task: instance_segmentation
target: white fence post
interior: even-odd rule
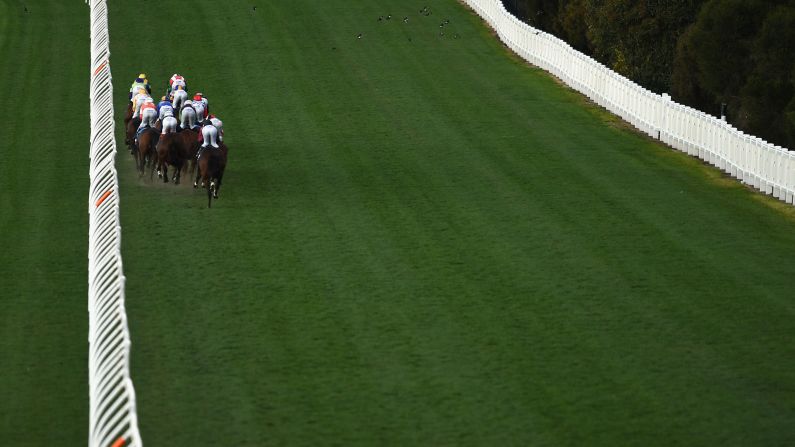
[[[88,443],[90,447],[102,447],[121,446],[142,447],[137,420],[135,393],[129,372],[130,354],[130,340],[125,308],[124,283],[120,245],[118,181],[114,164],[116,153],[111,75],[109,64],[109,39],[106,0],[86,0],[90,8],[91,61],[90,96],[90,111],[91,129],[90,154],[88,279],[89,343],[89,390],[90,406]]]

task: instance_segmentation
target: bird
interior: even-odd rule
[[[445,19],[444,23],[447,24],[451,23],[450,22],[450,21],[449,19]]]
[[[362,34],[360,32],[357,36],[357,39],[361,39],[362,38]]]
[[[383,20],[383,16],[379,16],[378,20],[379,22]]]
[[[408,23],[408,16],[405,16],[403,19],[404,24],[405,23]]]
[[[391,14],[386,17],[387,20],[391,20]]]

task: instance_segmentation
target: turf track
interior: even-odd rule
[[[657,445],[786,445],[795,442],[795,370],[793,312],[795,225],[792,211],[720,177],[715,171],[630,132],[545,75],[509,56],[477,18],[454,2],[250,1],[246,3],[195,1],[173,37],[183,51],[172,51],[163,35],[183,3],[162,0],[142,18],[136,2],[111,2],[112,64],[120,110],[129,78],[143,68],[159,88],[175,70],[206,93],[225,124],[232,155],[220,201],[207,211],[204,196],[187,188],[139,183],[129,157],[121,153],[123,241],[135,378],[143,438],[148,445],[410,444]],[[56,13],[40,21],[0,13],[0,61],[15,56],[26,70],[1,72],[4,85],[27,98],[3,143],[1,209],[3,312],[0,316],[0,440],[0,444],[41,445],[55,433],[64,444],[84,444],[87,412],[85,376],[85,198],[87,162],[87,8],[51,1]],[[74,110],[45,132],[29,118],[45,97],[53,111]],[[437,36],[443,16],[460,39]],[[432,6],[432,19],[417,16],[424,4]],[[59,151],[56,135],[75,151]],[[389,12],[394,20],[379,24],[375,18]],[[0,0],[0,8],[17,8],[19,3]],[[26,153],[9,149],[33,141]]]
[[[0,103],[4,110],[0,142],[0,446],[41,446],[56,441],[64,445],[85,445],[88,431],[87,341],[87,201],[89,132],[88,87],[89,61],[88,30],[88,8],[80,1],[48,1],[26,2],[31,13],[25,15],[21,1],[0,0]]]
[[[190,89],[202,89],[224,122],[232,155],[220,201],[208,211],[203,196],[188,189],[139,183],[128,157],[122,157],[124,250],[142,435],[156,445],[396,444],[641,445],[701,444],[774,445],[795,442],[795,366],[793,309],[795,229],[792,210],[775,211],[772,204],[697,162],[627,131],[546,76],[508,55],[478,18],[453,1],[432,1],[433,17],[419,17],[422,1],[303,1],[195,2],[189,26],[175,30],[182,51],[166,51],[165,43],[145,52],[133,34],[156,36],[171,23],[168,14],[151,13],[142,25],[131,3],[112,2],[113,68],[119,86],[144,69],[159,89],[175,70],[187,77]],[[176,2],[162,2],[156,11],[179,10]],[[445,38],[438,35],[441,19],[451,19]],[[382,24],[375,19],[388,13],[394,19]],[[116,89],[120,109],[125,91]]]

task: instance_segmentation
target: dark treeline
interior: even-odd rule
[[[795,0],[502,0],[507,9],[531,25],[557,36],[616,71],[655,92],[669,92],[676,101],[718,116],[723,102],[727,105],[727,119],[736,127],[774,143],[795,150]]]

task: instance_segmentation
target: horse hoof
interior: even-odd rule
[[[194,182],[193,186],[195,189],[199,187],[198,186],[197,182]]]

